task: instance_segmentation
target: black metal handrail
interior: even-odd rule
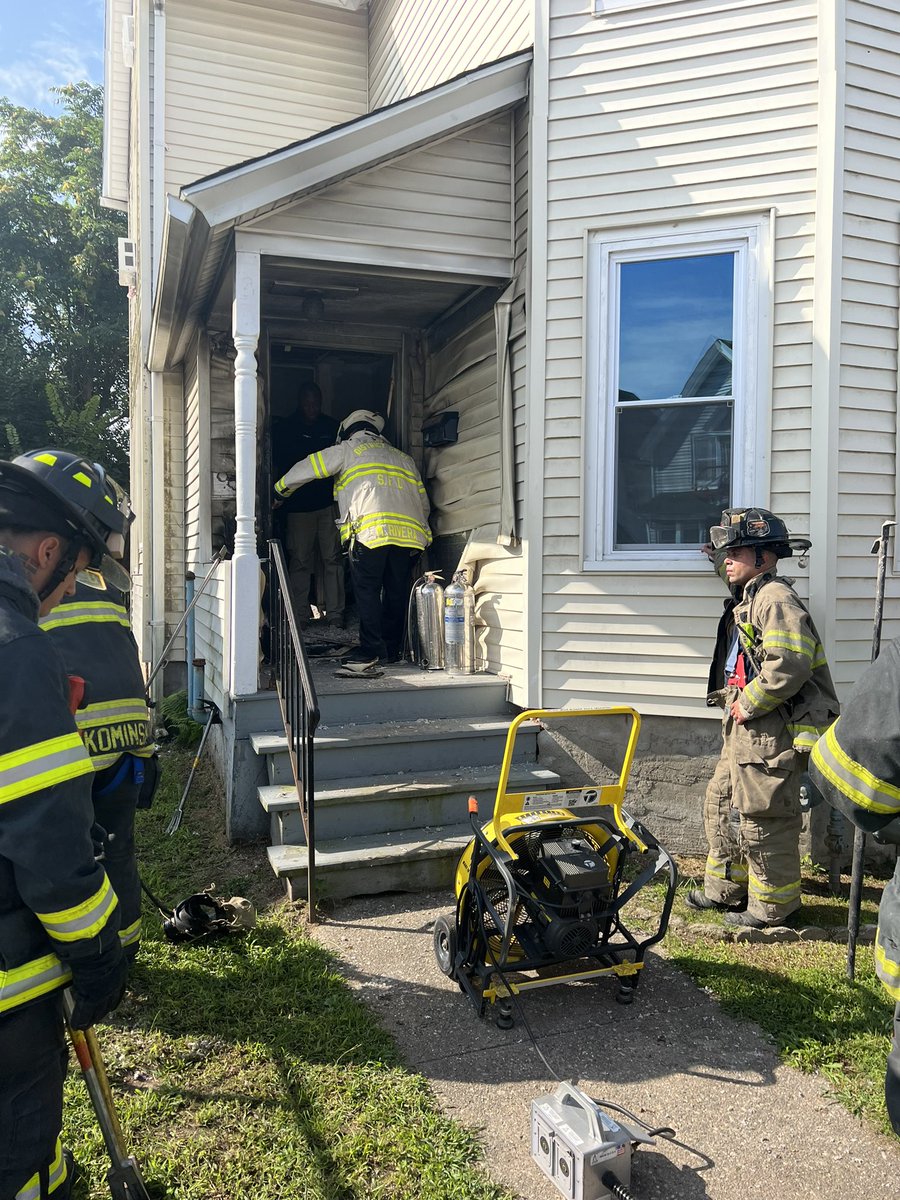
[[[315,805],[314,738],[320,715],[317,695],[303,638],[298,622],[283,549],[279,540],[269,541],[269,596],[270,660],[273,666],[275,681],[308,851],[307,892],[310,922],[316,920],[315,895]]]

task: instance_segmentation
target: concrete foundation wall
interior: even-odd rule
[[[703,824],[703,805],[706,785],[713,772],[721,747],[721,727],[717,720],[649,716],[644,718],[625,801],[625,809],[638,818],[670,853],[706,858],[707,848]],[[628,725],[623,717],[554,722],[549,730],[539,736],[539,764],[557,772],[566,786],[615,781],[625,749]],[[805,815],[800,849],[816,863],[827,867],[831,854],[827,838],[830,808],[824,804]],[[853,831],[845,822],[841,859],[845,871],[849,870]],[[870,839],[867,844],[867,862],[885,864],[889,854]]]
[[[249,740],[252,729],[242,729],[242,706],[236,706],[237,721],[234,712],[221,714],[222,720],[213,730],[209,737],[210,756],[222,786],[226,834],[230,842],[256,840],[266,838],[268,833],[268,817],[258,802],[257,787],[267,782],[264,762],[255,753]]]

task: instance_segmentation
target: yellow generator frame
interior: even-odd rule
[[[624,810],[625,794],[640,730],[640,716],[632,707],[622,706],[602,710],[527,710],[514,719],[508,732],[492,817],[482,828],[475,799],[468,802],[474,837],[460,859],[456,874],[456,918],[439,917],[434,930],[435,954],[441,971],[458,982],[483,1017],[487,1005],[498,1003],[500,1027],[511,1027],[510,996],[536,988],[612,975],[619,981],[618,1001],[631,1002],[648,949],[665,935],[677,883],[677,870],[670,856],[647,830]],[[507,791],[517,734],[523,725],[581,718],[601,720],[624,718],[630,722],[617,782],[538,792]],[[587,845],[592,866],[604,860],[607,882],[588,897],[580,896],[582,919],[564,920],[559,905],[549,901],[539,847],[575,837]],[[662,874],[666,889],[656,929],[646,934],[629,930],[625,910],[638,891]]]

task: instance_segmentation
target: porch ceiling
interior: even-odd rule
[[[405,275],[384,275],[369,271],[319,269],[295,259],[264,258],[260,291],[263,324],[292,337],[316,340],[317,333],[340,325],[346,328],[421,329],[482,290],[468,282],[423,280]],[[227,288],[223,288],[209,319],[210,328],[228,330],[230,322],[230,301]],[[317,301],[323,306],[317,311]]]

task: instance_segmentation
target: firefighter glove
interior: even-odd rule
[[[82,962],[74,961],[70,963],[73,978],[72,985],[75,1001],[70,1023],[76,1029],[86,1029],[95,1024],[120,1004],[125,988],[128,964],[118,940],[114,945],[97,957]]]

